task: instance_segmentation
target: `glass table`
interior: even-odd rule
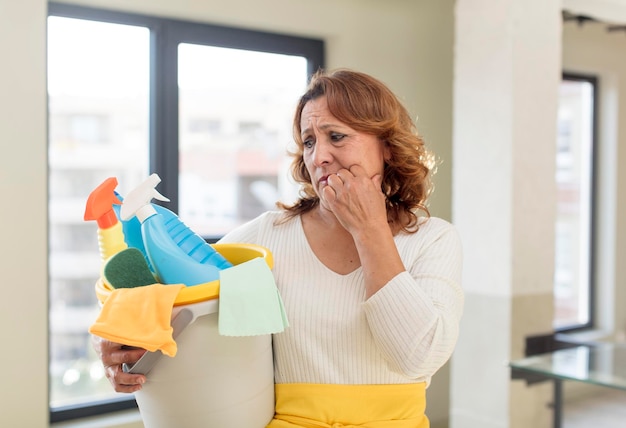
[[[626,345],[613,343],[595,342],[596,343],[575,346],[567,349],[562,349],[548,353],[531,356],[510,362],[511,376],[515,379],[523,379],[530,383],[547,380],[552,380],[554,384],[554,428],[561,428],[562,400],[562,381],[572,381],[618,389],[626,391]]]

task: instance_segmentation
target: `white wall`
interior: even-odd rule
[[[0,0],[0,119],[0,143],[4,152],[0,162],[0,187],[3,200],[0,221],[4,227],[0,249],[0,274],[4,284],[5,295],[0,304],[0,315],[3,327],[0,338],[3,348],[0,364],[4,371],[0,391],[0,426],[34,428],[47,426],[48,408],[47,385],[47,247],[47,176],[45,62],[45,39],[47,4],[44,0]],[[352,67],[372,74],[387,82],[404,100],[412,114],[419,117],[420,130],[442,161],[436,180],[437,189],[431,205],[432,214],[450,219],[451,206],[451,167],[453,0],[428,1],[379,0],[319,0],[312,2],[289,0],[202,0],[77,0],[70,3],[193,20],[320,38],[326,41],[328,67]],[[434,422],[447,418],[448,404],[448,367],[433,380],[429,398],[429,414]]]
[[[456,13],[453,153],[455,160],[453,179],[453,209],[455,221],[465,246],[463,281],[465,293],[465,306],[460,335],[451,367],[451,427],[460,428],[546,427],[549,416],[549,390],[543,385],[538,388],[521,388],[512,380],[506,362],[523,356],[525,336],[548,333],[552,328],[553,308],[555,189],[555,167],[557,100],[560,70],[561,31],[560,0],[456,0]]]

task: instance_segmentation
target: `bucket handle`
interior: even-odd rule
[[[172,336],[175,340],[183,330],[200,316],[216,312],[217,308],[217,300],[212,300],[181,308],[171,321],[171,326],[173,330]],[[147,351],[140,359],[131,366],[125,363],[122,366],[124,372],[135,374],[142,374],[146,375],[156,364],[163,355],[161,351],[158,350],[154,352]]]

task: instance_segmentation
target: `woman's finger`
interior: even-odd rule
[[[125,373],[122,368],[124,364],[131,366],[140,359],[146,351],[143,349],[124,345],[99,338],[93,341],[94,347],[100,356],[105,370],[105,374],[109,381],[117,392],[131,393],[140,390],[142,386],[146,381],[146,375]]]
[[[105,373],[116,392],[130,393],[138,391],[142,388],[142,385],[147,381],[144,375],[124,373],[121,363],[120,365],[109,366],[105,367]]]

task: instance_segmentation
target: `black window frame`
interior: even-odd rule
[[[596,227],[597,210],[598,160],[597,152],[598,148],[599,88],[599,78],[595,75],[563,71],[561,81],[567,81],[586,82],[592,85],[593,89],[593,95],[591,157],[590,161],[591,167],[591,181],[590,185],[591,191],[591,202],[589,224],[590,237],[589,266],[589,274],[587,279],[589,298],[588,304],[589,318],[588,322],[555,328],[555,334],[570,333],[593,329],[596,324],[596,297],[597,290],[595,282],[596,273],[597,225]]]
[[[167,207],[177,213],[178,207],[178,158],[179,136],[177,53],[179,43],[187,43],[281,54],[302,56],[307,59],[307,72],[309,77],[320,68],[324,68],[325,48],[323,40],[298,36],[174,19],[67,4],[48,2],[48,16],[55,16],[146,27],[150,32],[150,43],[149,168],[151,173],[157,173],[162,179],[161,190],[170,200]],[[135,408],[137,404],[131,394],[127,398],[123,397],[91,402],[84,404],[50,408],[50,423],[64,421]]]

